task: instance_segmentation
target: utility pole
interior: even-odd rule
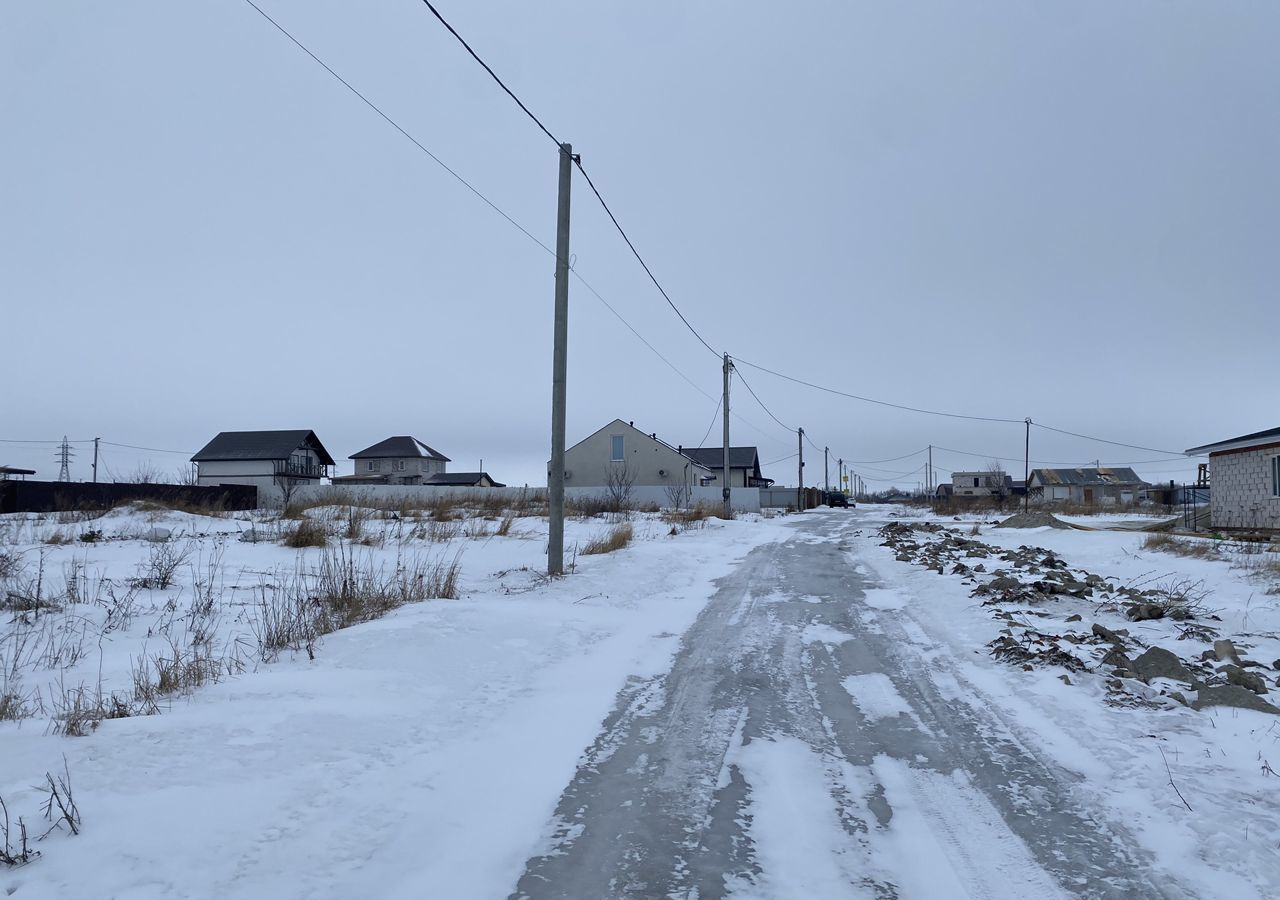
[[[803,470],[804,466],[803,447],[804,432],[802,427],[797,429],[798,435],[799,461],[798,466],[798,511],[804,511],[806,507],[805,503]]]
[[[932,496],[935,487],[934,482],[934,472],[932,460],[932,446],[930,443],[928,453],[928,471],[927,488]]]
[[[730,474],[730,430],[729,409],[730,375],[732,364],[729,355],[725,353],[723,359],[723,396],[722,400],[723,412],[723,480],[722,495],[724,506],[724,516],[727,520],[732,516]]]
[[[94,439],[94,449],[92,469],[93,471],[93,482],[98,483],[98,469],[99,447],[100,438],[96,437]]]
[[[828,460],[829,454],[829,448],[824,446],[824,491],[830,493]]]
[[[564,570],[564,496],[567,354],[568,300],[570,217],[570,193],[573,158],[571,144],[560,144],[559,165],[553,343],[552,433],[551,468],[549,476],[549,513],[548,572],[550,576],[562,575]]]
[[[1026,431],[1024,455],[1024,513],[1029,510],[1029,442],[1030,428],[1032,421],[1030,417],[1025,418]]]
[[[844,473],[844,463],[842,458],[838,458],[838,489],[845,492],[847,494],[849,491],[845,484]]]

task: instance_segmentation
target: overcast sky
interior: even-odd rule
[[[927,416],[820,393],[741,365],[741,372],[776,417],[847,460],[886,460],[934,444],[941,474],[1023,456],[1023,419],[1114,441],[1174,451],[1280,424],[1274,390],[1280,272],[1280,4],[1268,2],[705,2],[593,3],[437,1],[441,11],[584,164],[663,285],[711,346],[795,377],[893,403],[1018,421],[1006,424]],[[544,483],[549,447],[553,259],[377,116],[241,0],[187,3],[121,1],[0,4],[0,361],[4,383],[0,437],[0,460],[57,477],[52,444],[62,436],[193,452],[220,430],[313,428],[347,473],[349,454],[393,434],[413,434],[452,458],[451,470],[486,469],[506,483]],[[554,245],[557,150],[416,0],[258,0],[263,8],[448,165],[545,244]],[[618,416],[673,443],[698,444],[714,419],[721,362],[678,322],[578,178],[572,188],[575,269],[700,391],[648,349],[576,280],[571,287],[568,430],[570,445]],[[733,443],[757,444],[766,463],[795,453],[796,440],[735,383]],[[1034,429],[1033,461],[1118,464],[1167,457]],[[920,482],[923,456],[857,467],[876,487]],[[103,464],[120,477],[145,461],[169,471],[186,457],[106,446]],[[1190,478],[1195,464],[1163,461],[1134,466],[1149,481]],[[89,445],[79,444],[72,477],[88,478]],[[794,485],[794,458],[764,472]],[[822,481],[820,453],[805,479]]]

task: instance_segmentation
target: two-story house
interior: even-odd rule
[[[445,474],[449,458],[414,437],[405,435],[390,437],[350,456],[355,465],[354,475],[335,477],[333,483],[351,485],[389,484],[412,485],[430,483],[433,476]]]
[[[260,505],[276,504],[298,487],[320,483],[321,479],[329,476],[329,467],[336,463],[312,430],[222,431],[191,459],[197,466],[197,485],[252,485],[258,487],[258,501]]]

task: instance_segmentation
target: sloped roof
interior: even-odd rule
[[[1101,486],[1127,484],[1146,484],[1131,468],[1094,468],[1057,469],[1033,469],[1031,475],[1032,479],[1038,478],[1041,484],[1091,486]]]
[[[493,487],[505,487],[506,485],[494,481],[488,473],[480,472],[459,472],[457,473],[437,473],[422,481],[424,485],[452,486],[474,486],[479,484],[482,480],[488,478]]]
[[[718,447],[692,448],[683,448],[682,453],[701,465],[711,468],[719,468],[723,466],[724,455],[723,446]],[[731,468],[745,468],[754,469],[758,464],[758,449],[753,446],[745,446],[735,447],[731,446],[729,458]]]
[[[247,431],[221,432],[190,459],[195,462],[212,461],[278,460],[288,459],[293,452],[303,446],[307,446],[314,450],[324,465],[335,465],[334,460],[311,430],[277,430],[273,431]]]
[[[407,458],[419,457],[446,462],[452,461],[429,446],[413,437],[405,435],[390,437],[348,457],[349,459]]]
[[[1250,444],[1275,443],[1280,441],[1280,428],[1273,428],[1186,450],[1187,455],[1198,456],[1224,449],[1236,449],[1236,445],[1246,446]]]
[[[638,429],[631,423],[616,419],[566,449],[566,453],[573,451],[583,444],[600,434],[620,428],[625,429],[640,435],[644,438],[674,452],[687,456],[686,451],[672,445],[650,433],[646,433]],[[710,469],[706,465],[691,459],[692,463],[704,469]]]

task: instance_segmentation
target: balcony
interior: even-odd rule
[[[274,475],[278,477],[301,478],[322,478],[328,476],[328,467],[319,463],[311,462],[301,463],[290,460],[273,460]]]

